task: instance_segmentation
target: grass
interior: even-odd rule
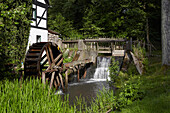
[[[35,79],[28,79],[21,84],[20,81],[16,80],[11,81],[7,80],[0,81],[0,113],[4,113],[9,112],[7,113],[20,112],[33,112],[38,113],[36,112],[45,113],[78,113],[104,113],[111,109],[114,110],[113,106],[114,106],[116,99],[112,90],[108,91],[105,90],[100,92],[97,96],[97,98],[92,101],[91,100],[91,104],[88,108],[82,97],[78,98],[76,102],[73,106],[69,105],[69,101],[68,96],[65,96],[63,100],[60,95],[55,95],[55,91],[51,90],[47,87],[42,84],[41,80]],[[149,68],[148,72],[144,75],[140,76],[139,74],[134,76],[139,76],[142,84],[140,88],[146,92],[142,100],[138,100],[133,102],[127,106],[121,109],[121,111],[112,111],[110,112],[125,113],[170,113],[170,67],[161,65],[161,58],[157,57],[152,57],[148,60],[150,61]],[[134,81],[135,79],[137,77],[134,77]]]
[[[3,81],[0,82],[0,90],[1,88],[0,95],[1,95],[0,100],[0,113],[21,113],[19,112],[29,113],[33,112],[38,113],[36,112],[43,113],[53,113],[51,112],[60,113],[72,113],[76,111],[76,110],[75,106],[70,107],[69,102],[69,100],[65,97],[64,102],[63,99],[59,96],[61,95],[55,95],[55,92],[51,90],[49,90],[49,88],[44,86],[41,82],[41,80],[35,79],[30,79],[25,81],[21,84],[18,80],[11,81],[7,80]]]
[[[153,57],[149,59],[150,63],[149,70],[145,75],[141,76],[142,83],[141,89],[145,90],[145,95],[144,99],[135,102],[123,109],[122,110],[121,112],[124,113],[170,113],[170,67],[161,65],[161,58],[157,57]]]

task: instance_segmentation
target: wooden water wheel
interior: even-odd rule
[[[24,66],[24,78],[32,76],[39,77],[41,77],[43,83],[47,82],[50,83],[50,88],[52,88],[52,86],[59,87],[60,83],[61,83],[63,89],[64,89],[63,80],[61,74],[63,67],[63,58],[62,53],[59,48],[57,44],[50,42],[43,42],[39,43],[35,43],[31,46],[30,46],[28,51],[26,55]]]

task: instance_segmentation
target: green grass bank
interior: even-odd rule
[[[120,111],[118,112],[127,113],[170,113],[170,67],[166,66],[162,66],[161,59],[161,57],[150,57],[149,60],[149,69],[147,73],[141,76],[140,77],[142,82],[141,87],[141,89],[145,91],[145,95],[143,99],[141,100],[135,101],[130,105],[124,108]]]

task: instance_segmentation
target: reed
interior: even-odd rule
[[[68,97],[63,100],[60,95],[55,95],[55,91],[51,90],[49,90],[49,88],[43,85],[39,79],[28,79],[22,83],[17,80],[12,81],[6,80],[0,82],[0,96],[1,94],[0,101],[0,113],[12,113],[16,112],[17,113],[22,112],[26,113],[31,112],[38,113],[36,112],[45,113],[49,113],[47,112],[53,113],[51,112],[60,113],[72,113],[76,111],[76,107],[74,106],[70,106],[69,103]]]

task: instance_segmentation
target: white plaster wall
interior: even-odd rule
[[[35,8],[36,8],[36,5],[32,4],[32,7]]]
[[[41,37],[41,42],[47,42],[48,40],[48,30],[44,30],[35,28],[31,28],[28,42],[27,51],[29,49],[29,45],[30,46],[34,43],[36,43],[36,39],[37,35],[40,35]]]
[[[41,20],[38,26],[39,27],[47,28],[47,21],[42,19]]]
[[[41,17],[45,10],[46,9],[39,6],[37,6],[37,16],[40,16]],[[46,18],[47,17],[46,14],[46,12],[43,17]]]

